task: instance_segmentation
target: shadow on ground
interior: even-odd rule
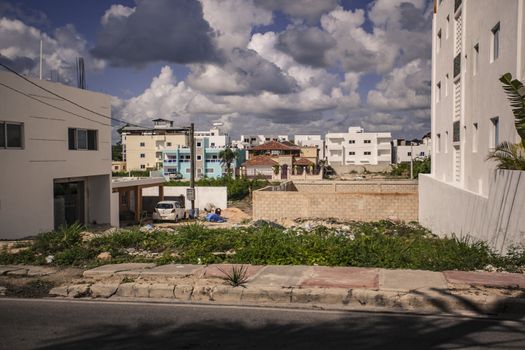
[[[205,349],[269,349],[407,349],[478,348],[525,349],[525,321],[519,320],[525,313],[515,313],[513,321],[501,319],[428,316],[403,314],[367,313],[326,313],[277,311],[265,309],[248,310],[240,316],[229,308],[214,314],[209,311],[198,311],[195,315],[181,311],[177,316],[174,311],[163,309],[150,321],[145,314],[139,315],[140,309],[130,311],[124,325],[111,325],[107,323],[78,329],[74,334],[43,343],[40,349],[119,349],[142,348]],[[509,298],[490,310],[495,314],[513,303]],[[458,302],[463,302],[474,311],[478,307],[458,296]],[[443,312],[453,312],[443,305]],[[200,309],[195,307],[191,312]]]

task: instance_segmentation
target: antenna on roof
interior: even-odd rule
[[[78,57],[77,60],[77,66],[76,64],[77,72],[77,87],[81,89],[86,89],[85,78],[85,68],[84,61],[83,57]]]

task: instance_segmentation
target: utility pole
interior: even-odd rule
[[[195,150],[194,127],[194,123],[191,123],[190,130],[189,140],[190,144],[190,163],[191,161],[190,186],[191,190],[194,194],[191,200],[191,212],[194,218],[196,216],[195,209],[195,154]]]
[[[413,145],[411,141],[411,146],[410,150],[411,148],[410,157],[410,179],[411,179],[415,178],[413,176]]]
[[[43,43],[41,39],[40,41],[40,54],[39,75],[39,79],[42,80],[43,64]]]

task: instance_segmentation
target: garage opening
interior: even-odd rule
[[[62,182],[57,182],[55,179],[54,186],[54,228],[57,229],[61,226],[74,224],[76,222],[81,224],[85,224],[85,193],[84,188],[85,186],[84,181]]]

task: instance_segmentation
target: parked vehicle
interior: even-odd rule
[[[154,210],[152,217],[154,221],[168,220],[177,222],[178,220],[186,218],[186,213],[185,209],[179,202],[175,201],[162,201],[157,203]]]
[[[172,180],[178,180],[183,178],[183,177],[181,173],[170,173],[169,175],[169,179]]]

